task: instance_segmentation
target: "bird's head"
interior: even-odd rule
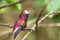
[[[28,14],[32,13],[32,10],[28,8],[27,8],[23,10],[23,13]]]

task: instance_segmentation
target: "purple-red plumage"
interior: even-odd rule
[[[14,31],[15,29],[15,28],[19,27],[21,25],[26,26],[26,14],[22,13],[19,15],[21,15],[17,21],[16,22],[14,26]]]
[[[30,13],[26,10],[20,14],[19,17],[19,18],[14,25],[13,32],[14,38],[16,38],[16,37],[20,31],[21,29],[26,28],[27,24],[27,20],[29,15],[28,13]]]

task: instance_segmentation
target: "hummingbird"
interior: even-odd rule
[[[21,12],[18,19],[15,23],[13,27],[13,31],[14,39],[15,39],[17,35],[18,35],[21,30],[24,30],[22,29],[27,27],[27,20],[30,12],[27,10],[23,10],[22,14]]]

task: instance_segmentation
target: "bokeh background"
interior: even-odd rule
[[[32,11],[33,12],[29,15],[28,22],[28,28],[31,28],[35,22],[37,17],[38,17],[39,13],[40,10],[43,5],[47,2],[49,1],[47,0],[27,0],[23,2],[12,6],[7,7],[0,9],[0,23],[6,23],[4,24],[14,25],[15,21],[18,19],[19,15],[23,9],[27,9]],[[37,26],[37,32],[31,32],[27,38],[24,40],[60,40],[60,27],[55,27],[57,26],[53,27],[48,27],[50,26],[46,27],[40,27],[38,28]],[[13,34],[12,36],[11,33],[13,29],[9,28],[10,27],[0,26],[0,40],[14,40],[13,38]],[[45,10],[43,14],[43,16],[52,10],[58,10],[59,12],[60,8],[60,0],[50,0],[50,1]],[[60,21],[60,14],[56,15],[53,14],[49,16],[41,23],[46,23],[44,24],[49,23],[59,23]],[[0,7],[4,5],[8,4],[19,1],[20,0],[0,0]],[[28,31],[21,31],[18,35],[15,40],[20,40],[25,36]]]

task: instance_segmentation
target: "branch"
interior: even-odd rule
[[[41,17],[43,13],[50,1],[51,0],[48,0],[46,4],[42,6],[42,8],[37,12],[39,13],[36,21],[36,30],[37,32],[38,22]]]
[[[48,13],[38,21],[38,25],[39,24],[46,18],[50,15],[54,13],[60,13],[60,11],[52,11]],[[22,39],[23,40],[25,40],[27,37],[32,31],[32,30],[28,32]],[[31,29],[35,29],[36,25],[35,23]]]
[[[52,24],[54,23],[50,24],[40,24],[43,20],[51,14],[53,13],[57,14],[60,13],[60,11],[52,11],[50,12],[43,17],[38,21],[38,26],[50,26],[48,27],[56,26],[60,26],[60,23],[58,23]],[[25,30],[29,31],[23,38],[22,40],[23,40],[33,31],[35,31],[36,24],[34,24],[32,28],[28,29],[30,28],[26,28],[22,29]],[[0,22],[0,26],[5,26],[11,28],[13,28],[13,26],[7,24],[1,23]]]
[[[36,25],[35,23],[34,26],[30,29],[35,29],[36,26],[36,30],[37,32],[37,28],[39,19],[41,16],[46,7],[50,1],[51,0],[47,0],[49,1],[39,10],[41,11],[38,11],[39,15],[36,21]],[[25,39],[32,31],[32,30],[26,34],[23,38],[22,40],[26,40]]]
[[[38,23],[39,24],[40,23],[46,18],[50,15],[54,13],[55,14],[59,14],[60,12],[60,11],[52,11],[50,12],[43,17],[41,19]]]
[[[55,26],[60,27],[60,23],[46,23],[48,24],[43,23],[42,24],[38,24],[38,27],[57,27]],[[9,31],[0,32],[0,36],[7,34],[12,32],[12,30],[7,30]],[[28,31],[29,30],[29,31],[32,30],[33,31],[35,30],[30,29],[30,30],[29,29],[29,28],[23,29],[25,32],[25,30]],[[28,35],[32,32],[29,32],[24,38],[25,39],[27,35]],[[1,26],[1,22],[0,24]],[[12,35],[12,34],[11,33],[11,35]],[[27,30],[26,30],[26,29],[27,29]]]
[[[24,2],[26,0],[20,0],[20,1],[8,4],[0,7],[0,9],[7,7],[12,6],[16,4]]]
[[[0,26],[4,26],[9,28],[13,28],[14,27],[8,24],[2,23],[0,23]]]
[[[25,40],[27,37],[32,31],[32,30],[28,32],[22,39],[23,40]],[[34,26],[30,29],[34,29],[36,26],[36,24],[34,24]]]
[[[8,24],[0,23],[0,26],[4,26],[10,28],[14,29],[12,28],[14,27]],[[29,30],[35,31],[30,28],[24,28],[22,30],[26,31],[24,30],[31,31]]]

